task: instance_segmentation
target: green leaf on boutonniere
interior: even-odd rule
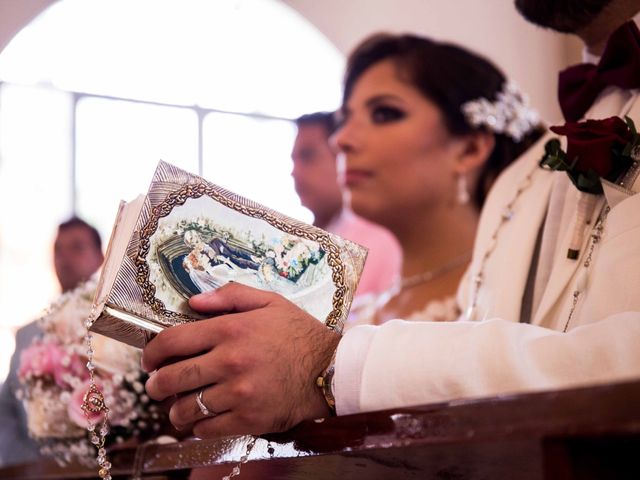
[[[566,153],[562,150],[560,140],[555,138],[548,141],[545,145],[545,153],[543,157],[540,161],[540,166],[544,168],[548,168],[552,170],[566,171],[570,166],[566,163]]]
[[[575,158],[570,164],[567,160],[567,154],[562,150],[560,140],[555,138],[548,141],[545,145],[545,153],[539,163],[540,167],[551,170],[558,171],[565,171],[574,185],[582,192],[594,194],[601,194],[603,191],[599,175],[592,169],[585,172],[580,172],[575,168],[579,159]]]
[[[637,131],[635,125],[633,121],[629,116],[625,116],[625,121],[629,129],[632,133],[633,137],[631,141],[627,143],[623,150],[621,154],[626,157],[629,157],[636,161],[640,161],[640,158],[635,158],[635,155],[638,155],[638,150],[640,150],[640,135]]]
[[[582,192],[594,194],[602,194],[601,178],[616,183],[620,181],[633,165],[640,153],[640,141],[633,121],[629,118],[610,117],[598,120],[589,119],[578,122],[568,122],[563,125],[549,127],[552,132],[567,137],[567,150],[563,152],[558,139],[550,140],[545,147],[545,153],[540,162],[540,167],[566,172],[575,186]]]
[[[625,116],[625,121],[629,129],[632,133],[634,136],[638,135],[635,125],[635,124],[631,118],[627,116]]]

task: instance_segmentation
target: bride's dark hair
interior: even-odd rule
[[[496,133],[485,127],[472,126],[466,119],[462,109],[463,104],[482,98],[494,102],[506,81],[504,74],[488,60],[459,46],[435,41],[413,35],[396,35],[381,33],[369,37],[354,50],[348,60],[344,81],[343,106],[348,102],[355,83],[367,69],[383,60],[390,60],[395,63],[400,78],[413,85],[428,99],[436,104],[442,112],[448,131],[455,136],[463,136],[483,128],[495,135],[495,146],[489,157],[480,170],[477,183],[473,188],[471,196],[476,206],[481,208],[491,185],[500,172],[538,139],[545,132],[542,125],[532,128],[517,142],[511,137],[501,133]]]

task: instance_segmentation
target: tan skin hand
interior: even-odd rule
[[[287,430],[303,420],[328,416],[329,410],[315,380],[327,366],[339,340],[339,335],[281,296],[235,283],[230,283],[214,291],[192,297],[189,305],[196,311],[219,316],[197,322],[172,327],[161,332],[145,347],[142,360],[144,370],[154,372],[146,383],[147,394],[156,401],[176,397],[170,411],[170,420],[175,427],[182,430],[192,428],[194,434],[202,438],[236,434],[258,434]],[[206,406],[219,415],[205,419],[195,401],[196,393],[203,389]]]

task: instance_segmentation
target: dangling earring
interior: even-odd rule
[[[467,204],[470,200],[470,196],[468,191],[466,175],[462,173],[458,175],[457,182],[457,191],[456,200],[459,205],[463,205]]]

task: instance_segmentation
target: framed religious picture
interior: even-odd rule
[[[293,219],[215,185],[198,176],[161,161],[156,170],[147,194],[127,203],[121,203],[110,240],[89,323],[91,330],[142,348],[152,336],[165,328],[184,322],[196,321],[203,318],[188,307],[188,299],[193,295],[215,289],[230,281],[281,294],[328,326],[340,332],[349,310],[366,257],[366,249],[318,228]]]

